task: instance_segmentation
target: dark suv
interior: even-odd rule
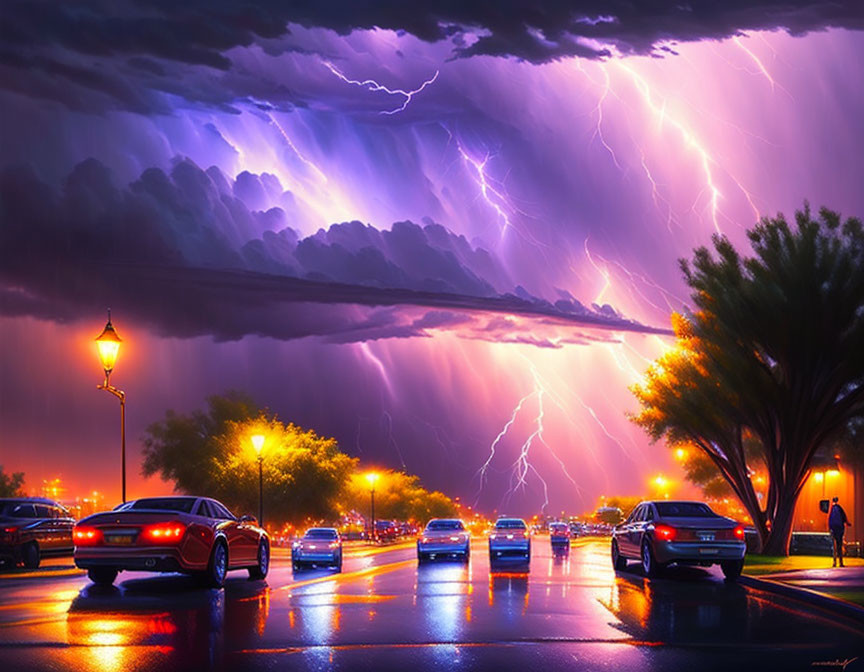
[[[33,569],[38,568],[42,556],[71,554],[73,550],[72,530],[75,522],[67,510],[52,500],[41,498],[2,498],[0,502],[0,563],[21,563],[28,568]]]

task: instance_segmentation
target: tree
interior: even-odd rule
[[[236,391],[229,391],[224,394],[207,397],[207,412],[197,410],[188,415],[181,415],[172,410],[167,411],[165,419],[151,424],[145,431],[142,470],[143,475],[148,477],[158,473],[162,479],[174,482],[177,491],[206,493],[213,482],[212,465],[214,460],[222,456],[223,447],[214,440],[226,431],[229,423],[253,419],[264,413],[248,396]]]
[[[743,259],[725,236],[713,236],[714,254],[704,247],[695,250],[692,262],[680,261],[696,310],[690,316],[672,315],[677,346],[652,365],[644,382],[632,388],[642,408],[633,419],[655,440],[665,438],[670,445],[694,445],[710,460],[749,513],[758,532],[764,554],[787,555],[795,503],[809,472],[813,454],[851,421],[864,415],[864,258],[864,236],[860,219],[842,219],[839,214],[823,208],[815,218],[806,204],[791,226],[782,215],[763,219],[747,233],[754,256]],[[768,492],[762,507],[750,478],[754,467],[746,445],[751,436],[758,444],[757,454],[768,472]]]
[[[224,395],[208,397],[208,410],[182,415],[169,410],[164,421],[153,423],[147,430],[142,471],[146,477],[157,473],[165,480],[173,481],[175,491],[216,497],[238,513],[252,513],[258,511],[258,463],[251,444],[251,435],[265,434],[263,469],[265,512],[266,519],[299,523],[311,519],[331,519],[335,517],[338,497],[356,463],[354,459],[340,452],[335,440],[323,438],[290,424],[286,426],[241,393],[231,392]]]
[[[341,452],[335,439],[319,437],[314,431],[302,429],[292,424],[286,425],[263,414],[256,419],[228,423],[225,431],[214,439],[219,454],[213,458],[211,490],[217,498],[243,512],[258,511],[258,462],[250,441],[252,434],[265,435],[262,466],[266,518],[295,524],[325,520],[332,521],[338,517],[341,496],[350,476],[356,468],[357,460]]]
[[[418,477],[395,471],[384,471],[380,476],[376,485],[375,500],[376,518],[407,521],[411,520],[424,523],[431,518],[453,516],[456,512],[456,505],[447,496],[437,491],[428,491],[420,485]],[[364,473],[354,473],[347,484],[342,502],[343,510],[354,510],[368,514],[370,509],[370,488]]]
[[[24,496],[23,488],[24,480],[24,472],[17,472],[10,474],[6,474],[3,470],[2,465],[0,465],[0,497],[17,497]]]

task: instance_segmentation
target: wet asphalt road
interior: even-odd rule
[[[516,565],[491,571],[482,540],[475,541],[470,565],[454,562],[417,566],[413,547],[406,545],[385,550],[354,549],[346,553],[343,575],[315,569],[293,575],[286,555],[276,556],[267,583],[248,581],[245,571],[231,574],[224,591],[199,589],[189,577],[123,573],[114,589],[92,587],[82,574],[57,567],[69,559],[57,561],[36,574],[0,573],[0,672],[36,670],[199,670],[211,669],[412,670],[453,669],[596,670],[840,670],[838,663],[864,655],[864,630],[824,612],[723,581],[715,570],[671,568],[663,579],[646,580],[635,566],[616,575],[608,558],[608,540],[576,542],[568,557],[553,557],[546,537],[535,538],[529,572]],[[845,670],[864,670],[864,660],[853,660]]]

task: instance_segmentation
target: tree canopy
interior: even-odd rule
[[[24,495],[23,488],[25,474],[22,472],[17,472],[9,474],[4,472],[2,465],[0,465],[0,497],[15,497]]]
[[[147,430],[142,471],[147,476],[158,474],[165,480],[172,481],[176,491],[215,497],[240,514],[258,512],[259,465],[251,440],[254,435],[264,435],[261,466],[263,479],[265,520],[301,524],[318,521],[334,521],[343,513],[352,510],[369,514],[369,484],[364,474],[358,473],[358,460],[341,452],[335,439],[321,437],[313,431],[283,423],[243,394],[231,392],[207,399],[207,410],[184,415],[168,410],[164,420],[151,424]],[[455,507],[452,501],[440,492],[429,492],[421,486],[417,477],[400,472],[382,471],[376,486],[376,515],[381,518],[424,521],[429,518],[453,515]]]
[[[694,445],[708,458],[750,514],[766,553],[787,553],[795,502],[808,475],[813,454],[854,419],[864,415],[864,245],[861,222],[822,208],[816,217],[805,204],[792,225],[782,216],[762,219],[748,234],[753,256],[743,258],[725,236],[713,236],[713,252],[704,246],[695,250],[692,261],[681,260],[681,267],[696,309],[689,315],[673,315],[676,346],[656,361],[633,391],[642,407],[634,419],[655,440],[665,438],[669,445]],[[759,462],[763,463],[769,478],[767,496],[760,502],[750,478]]]
[[[424,523],[431,518],[455,516],[456,508],[453,501],[441,492],[427,490],[420,485],[418,477],[401,472],[388,470],[379,474],[379,479],[375,488],[375,507],[376,517],[382,519],[411,520]],[[347,510],[352,509],[368,516],[370,508],[370,486],[364,474],[357,473],[352,475],[346,487],[342,506]]]

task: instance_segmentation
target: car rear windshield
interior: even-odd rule
[[[36,517],[36,512],[33,504],[29,502],[13,501],[4,501],[0,500],[0,516],[6,517],[25,518],[29,518]]]
[[[715,517],[716,515],[706,504],[695,502],[657,502],[655,505],[660,516],[665,518],[676,517]]]
[[[337,539],[337,534],[335,530],[319,529],[310,529],[304,534],[305,538],[312,539]]]
[[[186,497],[178,497],[176,498],[150,498],[135,500],[126,510],[155,510],[185,513],[190,513],[197,499]]]
[[[526,529],[527,527],[524,521],[517,519],[506,519],[497,521],[495,527],[501,529]]]
[[[562,523],[558,523],[556,524],[554,523],[549,525],[550,530],[553,531],[565,531],[569,529],[567,525]]]
[[[434,520],[429,522],[426,529],[431,531],[442,530],[465,530],[462,521],[456,520]]]

